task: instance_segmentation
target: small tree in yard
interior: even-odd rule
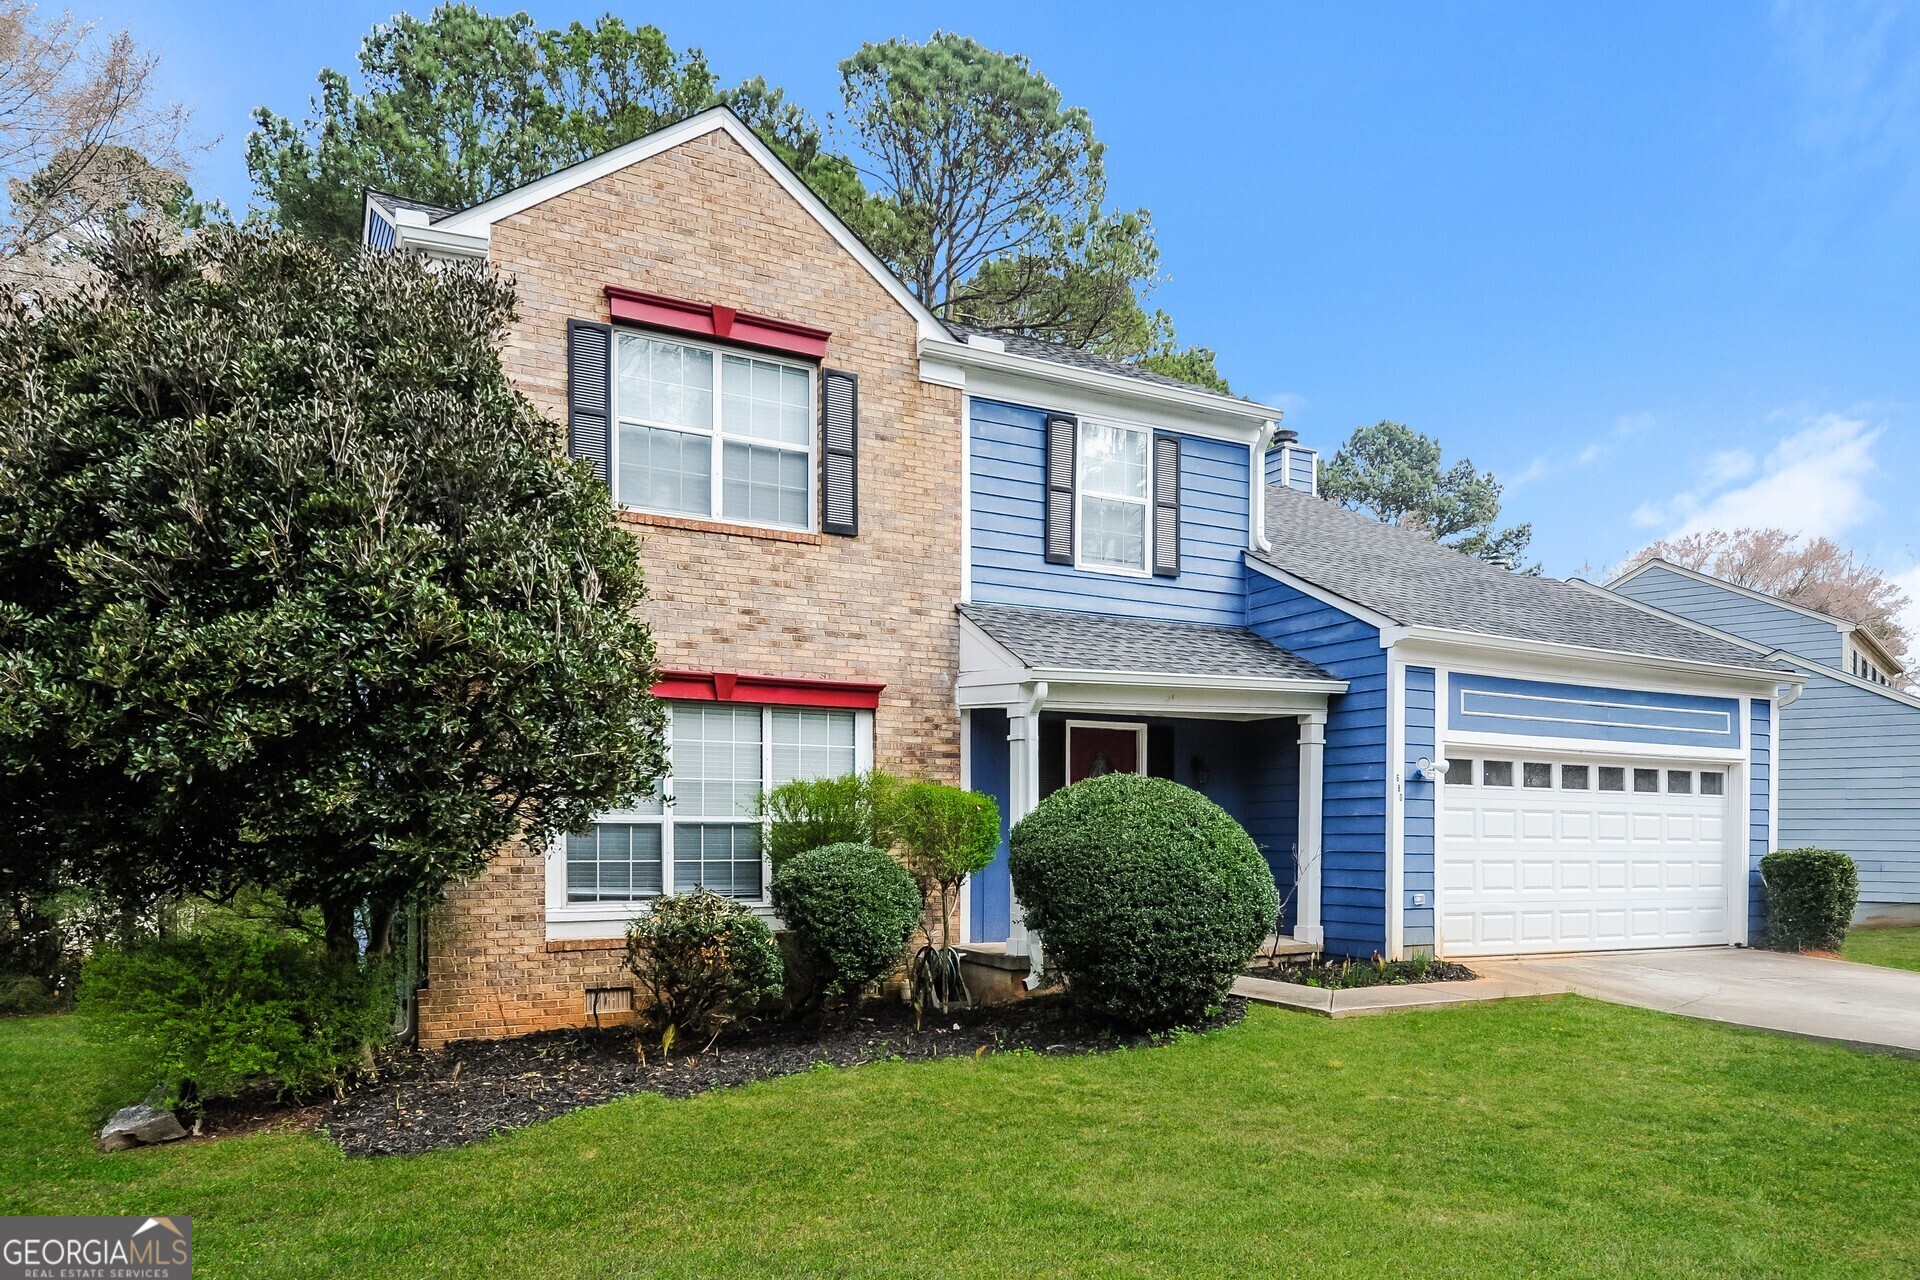
[[[639,798],[663,769],[650,633],[632,614],[644,591],[634,541],[613,523],[605,487],[554,451],[560,433],[504,377],[496,345],[512,317],[512,290],[482,267],[434,266],[404,254],[337,258],[299,238],[214,230],[173,249],[138,225],[121,232],[98,254],[99,277],[73,297],[0,315],[0,818],[18,823],[64,876],[136,898],[264,886],[322,914],[333,951],[384,950],[395,911],[481,869],[504,842],[579,828],[595,811]]]
[[[939,946],[934,946],[931,937],[912,960],[911,973],[916,1003],[945,1011],[956,998],[971,1002],[951,939],[951,909],[967,876],[990,865],[999,846],[1001,819],[997,804],[987,795],[928,781],[906,783],[888,807],[887,829],[929,905],[938,904]]]

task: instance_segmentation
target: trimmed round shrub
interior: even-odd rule
[[[1771,947],[1782,950],[1839,950],[1848,929],[1858,900],[1858,873],[1853,860],[1843,853],[1825,849],[1807,847],[1772,851],[1762,858],[1760,868],[1765,888],[1767,938]]]
[[[391,1036],[396,1002],[393,970],[383,959],[339,959],[313,940],[277,931],[220,928],[169,936],[97,951],[82,969],[78,1010],[103,1039],[130,1048],[143,1086],[159,1086],[170,1104],[233,1094],[248,1086],[264,1085],[299,1096],[340,1085],[359,1071],[370,1049]]]
[[[888,853],[868,845],[845,843],[826,846],[795,855],[776,873],[770,888],[775,909],[814,960],[823,996],[855,995],[893,970],[900,963],[907,941],[920,922],[924,902],[911,874]]]
[[[627,963],[650,996],[646,1016],[662,1034],[665,1053],[680,1036],[702,1041],[718,1028],[728,1009],[749,1009],[780,994],[785,974],[781,958],[768,925],[740,902],[705,889],[656,899],[647,913],[632,920],[627,933]]]
[[[1043,939],[1045,964],[1065,977],[1069,996],[1089,1014],[1131,1026],[1157,1029],[1197,1019],[1221,1001],[1275,924],[1279,900],[1270,869],[1253,841],[1232,817],[1203,795],[1167,780],[1128,774],[1112,774],[1074,784],[1046,798],[1013,829],[1009,855],[1012,883],[1028,924]]]

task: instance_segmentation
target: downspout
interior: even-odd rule
[[[1254,549],[1260,552],[1270,554],[1273,549],[1265,531],[1266,456],[1271,447],[1277,428],[1277,422],[1270,420],[1263,423],[1255,449],[1252,472],[1252,501],[1250,505],[1252,513],[1252,541]]]

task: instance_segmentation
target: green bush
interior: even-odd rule
[[[78,1008],[98,1034],[133,1048],[145,1084],[162,1088],[172,1103],[228,1095],[251,1085],[268,1085],[285,1094],[304,1095],[343,1084],[363,1064],[371,1048],[391,1036],[395,996],[390,967],[379,960],[340,960],[307,938],[270,932],[209,929],[100,950],[83,967]]]
[[[1819,848],[1796,848],[1772,851],[1763,857],[1759,866],[1765,888],[1766,924],[1769,945],[1780,950],[1839,950],[1858,901],[1858,871],[1852,859],[1843,853]]]
[[[731,1011],[749,1009],[780,994],[785,974],[777,946],[766,923],[737,901],[706,889],[656,899],[648,913],[632,921],[627,934],[627,962],[651,998],[646,1015],[662,1036],[663,1050],[668,1051],[678,1037],[690,1037],[703,1041],[718,1030]]]
[[[776,874],[793,856],[833,844],[856,844],[883,847],[892,842],[884,833],[888,806],[901,785],[900,779],[878,770],[829,778],[793,780],[762,796],[761,811],[769,820],[766,854]]]
[[[1009,871],[1028,926],[1042,936],[1045,966],[1065,976],[1069,996],[1091,1015],[1136,1027],[1159,1028],[1198,1018],[1223,998],[1275,924],[1279,903],[1271,872],[1253,841],[1226,812],[1200,794],[1169,781],[1130,774],[1112,774],[1074,784],[1044,799],[1012,832]]]
[[[40,1014],[54,1011],[60,1005],[57,998],[41,978],[24,974],[0,974],[0,1017]]]
[[[774,905],[783,922],[795,932],[815,962],[824,996],[854,996],[898,965],[907,941],[920,921],[923,903],[912,876],[890,854],[869,845],[842,843],[814,849],[794,856],[776,874],[770,886]]]

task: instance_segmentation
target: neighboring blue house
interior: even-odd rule
[[[1920,924],[1920,700],[1891,686],[1904,675],[1900,666],[1873,638],[1853,623],[1656,558],[1609,584],[1612,591],[1669,615],[1713,630],[1757,655],[1793,666],[1805,679],[1803,695],[1781,711],[1777,846],[1812,845],[1848,852],[1859,867],[1861,898],[1856,919]]]
[[[1316,496],[1313,452],[1276,428],[1277,411],[1046,343],[956,328],[954,344],[921,342],[922,375],[965,389],[965,545],[957,687],[968,784],[997,796],[1010,825],[1053,790],[1094,773],[1137,769],[1199,788],[1236,816],[1264,849],[1283,893],[1283,926],[1295,939],[1354,956],[1432,951],[1449,956],[1744,943],[1757,922],[1756,859],[1773,845],[1773,711],[1804,679],[1795,666],[1581,584],[1513,574],[1332,505]],[[967,938],[1030,952],[1002,850],[965,896]]]

